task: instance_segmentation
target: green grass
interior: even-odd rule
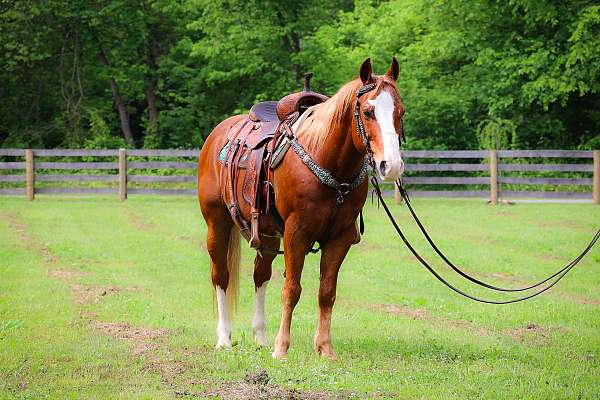
[[[283,388],[359,397],[464,399],[469,398],[600,398],[600,249],[598,245],[552,292],[527,302],[505,306],[479,305],[453,294],[430,276],[403,247],[381,209],[369,204],[366,209],[366,232],[361,243],[351,249],[340,274],[332,332],[339,360],[333,363],[320,359],[311,349],[317,314],[318,256],[308,256],[304,267],[302,296],[294,314],[291,350],[287,361],[272,360],[269,349],[257,349],[252,343],[250,325],[253,301],[252,252],[244,246],[240,310],[234,322],[232,351],[214,351],[216,319],[214,314],[208,268],[210,262],[204,247],[206,229],[194,198],[131,197],[125,204],[109,198],[39,197],[31,203],[19,198],[0,198],[0,398],[170,398],[188,396],[206,397],[227,382],[243,382],[246,373],[266,369],[272,383]],[[577,255],[600,225],[600,207],[591,205],[525,204],[491,207],[480,201],[414,200],[415,207],[438,244],[454,260],[478,276],[508,286],[543,278]],[[272,343],[279,322],[283,259],[277,258],[267,297],[268,336]],[[168,334],[155,339],[141,339],[146,351],[135,350],[140,341],[115,336],[97,328],[98,321],[152,329],[168,329]],[[434,260],[403,206],[392,206],[393,211],[418,249]],[[106,292],[81,305],[78,291],[87,288],[135,288]],[[464,287],[466,283],[454,277],[450,280]],[[453,276],[436,262],[447,277]]]

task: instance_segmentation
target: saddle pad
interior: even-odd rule
[[[219,154],[218,158],[221,163],[224,164],[226,163],[225,159],[227,154],[227,151],[231,142],[227,141],[219,153]]]
[[[270,169],[276,169],[289,149],[290,147],[290,141],[286,138],[282,136],[282,140],[279,140],[273,152],[271,160]],[[291,127],[292,131],[295,135],[298,130],[306,120],[310,116],[314,113],[315,109],[321,104],[317,104],[308,108],[298,119]]]
[[[242,149],[242,154],[238,162],[238,168],[242,169],[246,169],[247,167],[248,162],[248,158],[250,151],[247,147],[244,147],[243,151]],[[219,153],[218,160],[222,165],[226,166],[227,164],[226,160],[227,152],[230,144],[229,140],[223,147]]]

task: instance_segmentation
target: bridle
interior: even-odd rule
[[[374,172],[376,167],[373,155],[373,152],[370,145],[370,139],[367,133],[362,120],[360,112],[360,97],[374,89],[376,87],[376,83],[369,83],[371,84],[366,84],[356,91],[356,96],[357,98],[355,103],[354,114],[356,126],[357,133],[363,144],[366,150],[366,156],[368,163],[371,167]],[[401,126],[400,137],[402,142],[406,143],[406,140],[404,132],[404,125],[403,120],[400,125]]]
[[[370,139],[367,134],[360,113],[360,97],[374,89],[377,85],[375,83],[371,83],[363,86],[357,90],[356,95],[356,101],[354,111],[355,122],[358,136],[359,136],[366,150],[366,156],[368,164],[370,165],[373,171],[375,171],[375,163],[372,150],[370,144]]]
[[[503,288],[492,285],[477,279],[467,274],[449,260],[435,244],[414,211],[407,193],[399,178],[395,183],[412,216],[426,239],[433,249],[452,270],[476,285],[492,290],[502,292],[521,292],[537,288],[549,282],[546,286],[526,296],[504,301],[483,299],[469,294],[451,284],[440,275],[414,248],[403,233],[384,200],[379,183],[375,176],[376,168],[369,138],[360,115],[360,97],[375,88],[375,82],[363,86],[356,92],[357,98],[354,113],[356,124],[357,133],[362,141],[367,153],[366,158],[372,169],[373,173],[371,180],[374,192],[399,236],[411,252],[423,266],[448,288],[465,297],[478,302],[490,304],[508,304],[528,300],[545,292],[555,285],[572,269],[579,263],[600,238],[600,228],[596,233],[588,245],[575,259],[558,271],[538,283],[519,288]],[[404,131],[404,124],[401,123],[401,135],[402,141],[406,142]]]

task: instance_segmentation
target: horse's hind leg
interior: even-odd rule
[[[236,239],[230,237],[232,233],[240,235],[233,227],[233,223],[227,214],[222,218],[207,218],[208,231],[207,236],[207,247],[211,260],[211,273],[212,283],[215,290],[219,318],[217,326],[217,348],[231,348],[231,327],[230,323],[231,303],[231,293],[227,293],[227,290],[235,290],[237,289],[229,286],[230,276],[228,267],[228,253],[235,250],[232,245],[237,245],[229,241]],[[229,259],[231,261],[231,253]]]
[[[261,247],[263,251],[255,257],[254,277],[255,289],[255,306],[254,315],[252,323],[252,329],[254,338],[259,346],[267,346],[265,312],[265,300],[267,285],[271,277],[272,271],[272,262],[276,256],[276,252],[279,248],[280,238],[261,237]]]

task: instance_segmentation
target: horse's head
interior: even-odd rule
[[[364,126],[364,132],[371,148],[376,166],[377,172],[382,179],[389,181],[395,180],[401,176],[404,170],[404,163],[401,157],[400,146],[400,137],[402,133],[404,108],[396,86],[396,81],[399,75],[399,66],[397,60],[393,58],[392,63],[385,75],[379,76],[372,74],[370,58],[364,61],[360,69],[360,79],[364,87],[368,85],[373,85],[373,89],[358,96],[358,109],[361,121]],[[361,137],[355,137],[355,143],[363,148]],[[354,134],[358,136],[356,129]]]

